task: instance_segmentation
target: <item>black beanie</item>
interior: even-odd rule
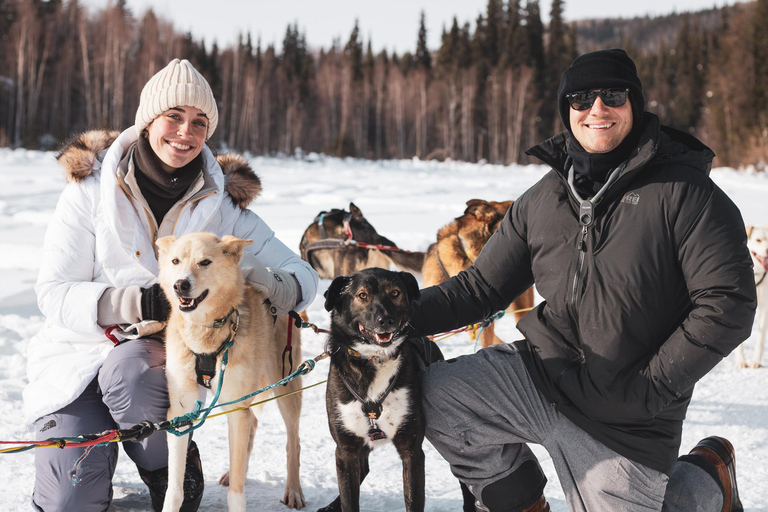
[[[558,106],[561,119],[567,130],[571,131],[569,119],[569,105],[566,94],[578,91],[612,88],[628,88],[630,92],[630,98],[633,115],[633,123],[639,123],[645,108],[645,102],[642,90],[642,84],[638,76],[635,64],[623,49],[607,49],[584,54],[576,58],[568,69],[563,73],[558,92]]]

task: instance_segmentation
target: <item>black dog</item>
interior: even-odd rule
[[[326,512],[338,510],[354,512],[359,510],[360,485],[368,472],[368,456],[373,448],[391,440],[402,460],[405,507],[407,511],[424,511],[425,471],[422,447],[425,426],[423,417],[419,374],[426,364],[443,358],[436,346],[425,338],[410,340],[404,333],[413,308],[413,302],[421,296],[416,279],[409,273],[370,268],[351,275],[336,278],[326,293],[325,309],[332,312],[328,349],[332,355],[327,387],[326,402],[330,431],[336,443],[336,465],[340,496],[321,511]]]

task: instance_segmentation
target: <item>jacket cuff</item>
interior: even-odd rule
[[[106,289],[98,300],[97,321],[100,326],[105,328],[113,325],[124,324],[135,324],[141,321],[141,287],[137,285],[123,288],[117,288],[111,287]]]
[[[261,263],[256,256],[246,252],[241,261],[241,267],[247,284],[266,295],[271,304],[271,313],[275,315],[283,315],[294,309],[301,295],[301,288],[296,277],[291,273],[282,269],[276,269],[268,268]]]

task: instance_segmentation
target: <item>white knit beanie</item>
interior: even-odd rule
[[[158,116],[170,108],[181,106],[191,106],[199,109],[207,115],[208,125],[206,140],[212,136],[218,124],[218,112],[216,102],[209,84],[205,79],[192,65],[188,60],[174,59],[163,69],[154,75],[146,84],[141,92],[140,101],[135,120],[135,128],[139,136],[146,127]]]

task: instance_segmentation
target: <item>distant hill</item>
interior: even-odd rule
[[[603,48],[620,47],[631,47],[645,52],[658,50],[661,44],[667,47],[673,44],[677,36],[683,16],[688,16],[692,25],[704,30],[713,30],[722,24],[722,8],[712,8],[695,12],[675,13],[663,16],[653,17],[648,16],[642,17],[580,20],[568,23],[571,27],[575,27],[577,35],[577,46],[580,53],[591,51]]]

